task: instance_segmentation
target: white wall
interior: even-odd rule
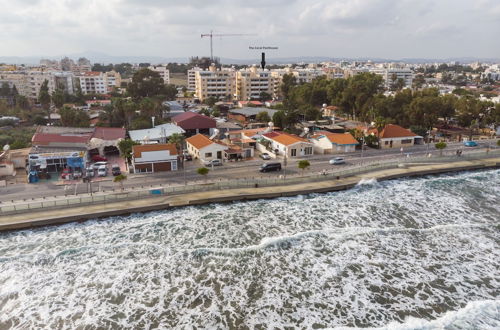
[[[167,150],[162,150],[160,151],[155,151],[141,152],[141,157],[139,158],[135,158],[135,162],[139,163],[142,162],[155,162],[166,161],[175,160],[178,158],[174,155],[170,155],[170,152]]]

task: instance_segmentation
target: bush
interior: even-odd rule
[[[441,150],[446,148],[447,146],[448,145],[444,142],[439,142],[435,144],[435,148]]]
[[[497,140],[497,144],[496,142],[497,146],[500,146],[500,140]]]

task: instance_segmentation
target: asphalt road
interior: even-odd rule
[[[411,157],[420,157],[430,153],[437,156],[440,152],[431,145],[419,145],[404,149],[402,154],[399,148],[382,150],[370,149],[353,153],[329,155],[316,155],[306,158],[312,164],[306,171],[320,172],[324,170],[347,168],[364,163],[375,162],[383,160],[393,160],[406,158],[408,153]],[[89,192],[90,185],[81,182],[76,184],[58,185],[52,182],[41,182],[36,184],[18,184],[0,188],[0,201],[18,200],[54,196],[80,194]],[[129,175],[129,179],[125,181],[124,188],[165,184],[184,184],[184,182],[205,181],[195,170],[203,165],[197,161],[186,162],[186,171],[180,170],[176,172],[171,172],[151,174]],[[226,163],[222,166],[211,168],[208,176],[209,180],[266,177],[276,177],[284,174],[280,172],[259,173],[259,168],[262,163],[271,162],[257,158],[247,161]],[[463,143],[448,143],[448,147],[444,151],[444,155],[454,155],[458,149],[462,150],[465,156],[470,150],[486,149],[489,144],[491,148],[498,148],[495,140],[478,141],[479,146],[471,148],[464,147]],[[121,187],[116,183],[111,182],[113,177],[109,176],[103,181],[92,183],[92,191],[115,189]],[[300,173],[296,163],[301,159],[287,159],[286,175]],[[343,157],[347,163],[342,165],[330,165],[329,160],[335,157]],[[271,160],[283,163],[283,159]]]

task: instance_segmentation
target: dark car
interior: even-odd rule
[[[281,170],[281,163],[264,163],[266,164],[262,164],[259,170],[261,172],[282,171]]]
[[[112,165],[112,174],[113,176],[117,176],[121,174],[121,170],[119,166],[120,165]]]
[[[191,157],[193,156],[187,153],[186,152],[183,156],[185,161],[192,161],[193,158]]]

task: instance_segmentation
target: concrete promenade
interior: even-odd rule
[[[317,193],[343,190],[355,187],[361,180],[374,179],[380,181],[406,177],[470,170],[500,168],[500,157],[494,158],[458,161],[454,162],[421,164],[405,164],[401,167],[375,171],[337,179],[279,186],[220,190],[197,192],[178,195],[154,197],[103,204],[70,207],[63,209],[51,209],[11,215],[0,216],[0,231],[21,229],[108,217],[112,216],[125,215],[138,212],[144,212],[191,205],[197,205],[218,202],[226,202],[243,200],[250,200],[291,196],[310,193]]]

